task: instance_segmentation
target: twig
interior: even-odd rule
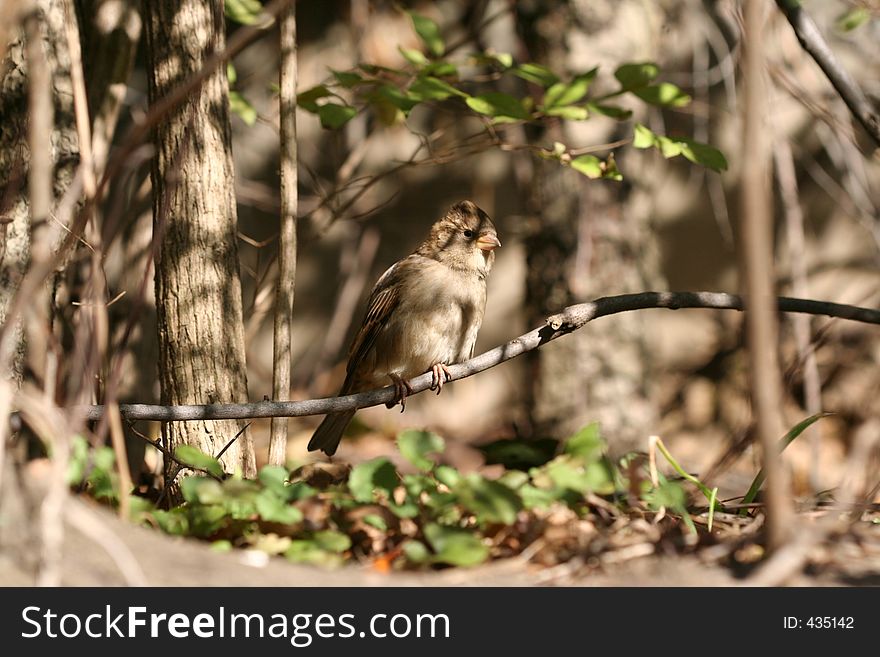
[[[280,113],[281,207],[279,243],[279,268],[275,299],[273,354],[273,396],[280,401],[288,401],[290,393],[292,318],[296,272],[298,192],[296,107],[297,65],[296,3],[291,3],[280,17],[280,46],[281,50],[280,79]],[[269,454],[269,464],[282,465],[286,462],[288,428],[286,418],[273,418],[271,422]]]
[[[801,45],[819,66],[852,113],[865,129],[878,146],[880,146],[880,117],[856,83],[835,57],[812,18],[804,11],[798,0],[775,0],[791,25]]]
[[[219,460],[223,455],[234,443],[249,427],[253,423],[247,423],[237,432],[215,456],[215,459]],[[283,465],[284,461],[279,463],[273,465]]]
[[[737,295],[711,292],[645,292],[598,299],[592,302],[571,306],[547,319],[546,324],[463,363],[450,366],[451,380],[462,379],[481,372],[577,330],[596,318],[628,311],[653,308],[677,309],[696,308],[743,310],[743,299]],[[384,388],[342,397],[283,402],[271,401],[244,403],[169,406],[138,404],[120,404],[121,414],[129,420],[175,421],[263,418],[276,416],[298,417],[350,410],[383,404],[395,400],[397,394],[393,385]],[[776,303],[780,311],[823,315],[880,325],[880,310],[813,300],[779,297]],[[429,389],[432,383],[432,374],[428,372],[409,381],[414,394]],[[96,405],[85,408],[87,419],[98,420],[104,412],[104,406]]]
[[[163,454],[164,458],[168,459],[178,465],[180,469],[188,469],[202,473],[218,481],[223,481],[223,478],[212,473],[206,469],[195,466],[178,459],[171,450],[167,449],[160,441],[154,441],[147,436],[136,429],[131,421],[127,420],[130,430],[137,436]],[[240,431],[226,446],[223,451],[242,433]]]

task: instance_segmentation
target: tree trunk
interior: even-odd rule
[[[38,316],[38,321],[23,322],[21,317],[10,317],[11,303],[31,263],[33,239],[39,239],[42,258],[57,244],[48,244],[53,233],[49,219],[73,180],[79,158],[79,146],[76,134],[64,5],[63,0],[39,0],[33,3],[18,3],[25,11],[19,18],[14,10],[4,15],[10,24],[2,26],[18,36],[4,51],[5,57],[0,64],[0,192],[0,325],[13,332],[11,354],[0,355],[3,364],[0,376],[15,388],[20,388],[27,363],[27,347],[36,352],[32,365],[44,355],[50,300],[49,285],[42,286],[34,298],[27,299],[26,312]],[[36,571],[41,550],[38,524],[22,521],[38,516],[42,499],[24,486],[21,475],[26,445],[22,440],[14,447],[11,443],[0,445],[0,549],[0,559],[10,559],[31,573]],[[33,205],[29,192],[29,182],[43,188],[40,202]],[[26,343],[24,327],[26,323],[37,328],[36,340]],[[39,376],[49,376],[49,370],[37,372]],[[40,112],[28,110],[40,106]]]
[[[154,133],[156,152],[152,171],[154,228],[159,243],[155,280],[159,345],[159,373],[163,404],[237,402],[247,400],[245,352],[237,243],[237,219],[234,195],[227,81],[225,67],[220,66],[203,83],[159,121]],[[173,91],[177,85],[201,69],[209,55],[225,48],[223,3],[216,0],[147,0],[143,3],[151,105]],[[215,456],[244,426],[240,421],[173,423],[163,427],[163,440],[169,449],[185,443]],[[224,454],[221,462],[229,473],[239,469],[246,476],[255,476],[254,452],[250,436],[245,431]],[[166,475],[174,472],[175,464],[166,462]]]
[[[538,218],[524,236],[527,253],[526,309],[528,325],[536,325],[565,306],[603,296],[650,289],[660,284],[659,253],[646,211],[638,211],[632,201],[642,191],[629,184],[590,180],[556,162],[537,162],[526,195],[529,212]],[[613,452],[618,453],[643,446],[657,418],[649,384],[650,370],[643,313],[630,313],[603,320],[531,354],[525,384],[533,434],[564,438],[590,422],[598,421]],[[593,2],[585,5],[570,1],[532,14],[521,8],[519,23],[525,27],[523,37],[530,59],[541,61],[560,73],[564,62],[572,73],[581,73],[600,63],[605,74],[612,73],[614,65],[633,59],[639,49],[626,47],[627,40],[639,39],[638,29],[622,30],[621,9],[631,10],[642,3]],[[543,146],[557,140],[572,146],[584,145],[584,135],[566,128],[552,128],[537,138]],[[589,143],[604,143],[620,137],[613,133],[615,126],[602,130],[589,125]],[[603,52],[601,42],[607,42],[613,33],[619,36],[621,52]],[[586,53],[582,44],[596,44]]]

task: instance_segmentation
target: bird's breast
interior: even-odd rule
[[[478,331],[481,324],[486,302],[486,282],[477,276],[456,271],[438,263],[427,268],[420,276],[412,277],[401,293],[400,302],[377,341],[376,348],[377,370],[410,378],[425,372],[438,363],[450,364],[463,361],[471,356]]]

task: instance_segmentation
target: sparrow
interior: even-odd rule
[[[429,235],[413,253],[392,265],[378,280],[371,292],[363,323],[350,348],[345,379],[338,395],[342,396],[394,384],[397,394],[395,400],[386,405],[390,408],[398,401],[404,411],[406,396],[413,391],[406,381],[430,370],[433,376],[431,389],[439,394],[445,381],[451,379],[448,366],[471,358],[484,314],[487,295],[487,277],[495,260],[495,249],[501,246],[495,227],[487,214],[470,200],[454,204],[431,228]],[[342,435],[355,413],[351,410],[327,415],[315,431],[308,445],[308,451],[321,450],[330,457],[335,453]]]

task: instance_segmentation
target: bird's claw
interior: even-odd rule
[[[432,379],[431,390],[436,389],[438,395],[439,395],[445,382],[453,379],[447,365],[439,363],[432,366]]]
[[[389,375],[393,382],[396,393],[395,399],[391,402],[386,403],[386,408],[392,408],[395,404],[399,402],[401,406],[401,413],[403,413],[405,409],[405,401],[407,396],[413,392],[412,388],[406,380],[397,375]]]

